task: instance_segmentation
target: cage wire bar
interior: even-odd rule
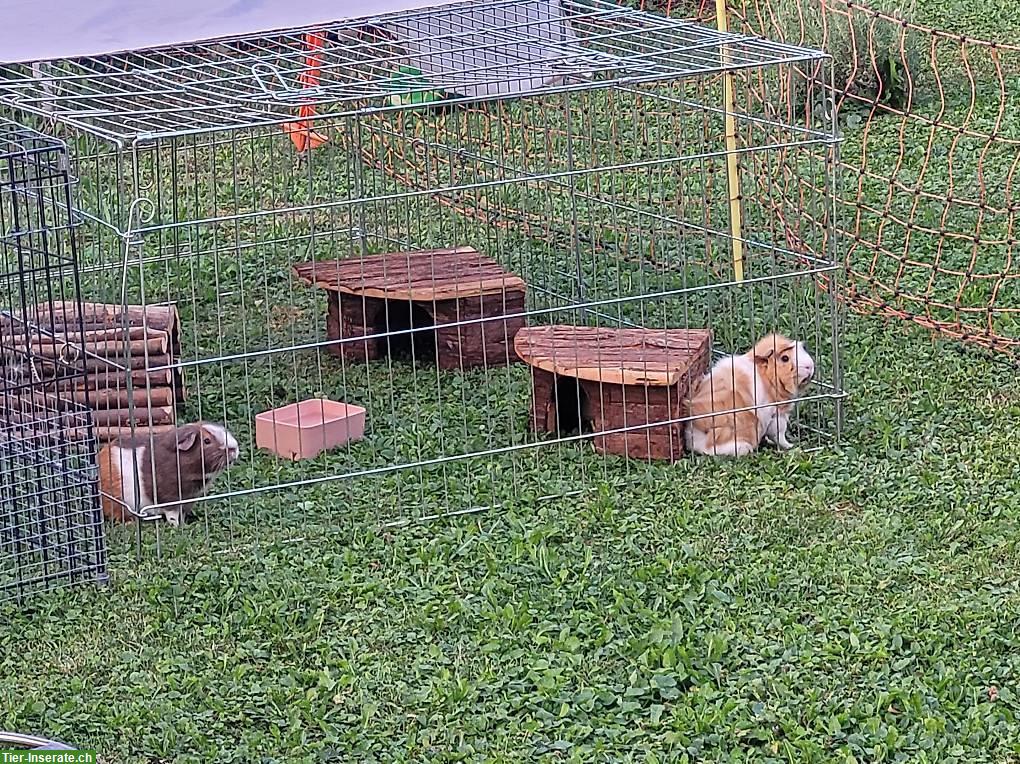
[[[829,59],[823,53],[590,0],[483,0],[325,26],[86,59],[0,65],[0,106],[68,140],[80,178],[82,287],[124,332],[146,332],[154,315],[167,341],[105,374],[102,394],[122,407],[113,414],[99,410],[101,439],[131,432],[153,438],[186,421],[220,421],[238,438],[242,456],[198,502],[205,532],[231,538],[330,526],[350,514],[397,522],[571,493],[644,473],[644,459],[614,456],[607,444],[645,440],[650,454],[654,433],[683,428],[685,388],[714,357],[745,350],[770,330],[805,341],[819,369],[796,411],[793,428],[805,448],[823,447],[838,437],[840,415],[839,312],[831,293],[838,274],[834,220],[836,134]],[[632,382],[616,351],[575,358],[572,372],[547,377],[517,351],[522,327],[552,326],[711,333],[704,356],[693,346],[660,411],[627,389],[571,376],[584,365]],[[323,399],[361,406],[367,411],[365,436],[299,461],[258,446],[256,417],[300,401]],[[727,160],[737,155],[741,234],[731,232]],[[596,413],[613,405],[624,413],[614,425]],[[672,461],[684,450],[674,436],[662,457]],[[789,95],[795,80],[807,107],[795,109]],[[734,275],[733,244],[742,249],[743,274]],[[733,113],[723,99],[727,75],[733,82]],[[540,431],[542,405],[557,426]],[[727,114],[732,121],[735,150],[727,147]],[[663,359],[642,360],[653,377]]]
[[[81,302],[73,230],[78,221],[71,204],[72,183],[66,146],[51,138],[0,119],[0,601],[20,601],[35,592],[83,582],[100,582],[106,579],[106,551],[96,472],[96,441],[87,397],[76,403],[75,395],[86,374],[83,341],[54,320],[57,311]]]

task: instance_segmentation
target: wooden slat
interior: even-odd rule
[[[32,341],[53,348],[55,339],[45,336],[51,331],[57,334],[57,341],[71,342],[84,338],[86,343],[121,342],[124,338],[123,332],[126,324],[131,340],[159,340],[160,353],[167,352],[178,355],[180,351],[180,333],[177,309],[174,305],[126,306],[99,303],[56,302],[35,304],[24,316],[0,317],[0,334],[14,342]]]
[[[413,252],[398,252],[344,260],[300,263],[293,267],[294,274],[302,283],[327,290],[359,296],[427,302],[501,293],[508,291],[524,291],[525,283],[521,278],[505,270],[495,261],[483,256],[471,247],[454,248]]]
[[[616,329],[554,325],[522,328],[515,336],[514,347],[519,357],[531,366],[555,374],[606,384],[665,386],[677,384],[697,357],[708,352],[710,331],[697,329],[670,329],[664,330]]]
[[[107,442],[121,438],[134,436],[147,437],[151,434],[154,435],[173,431],[177,425],[149,425],[139,424],[134,427],[121,425],[115,426],[99,426],[95,427],[96,437],[101,442]]]

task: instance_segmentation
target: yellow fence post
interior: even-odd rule
[[[742,233],[742,220],[736,136],[736,122],[734,114],[736,108],[732,72],[726,70],[723,75],[724,81],[724,99],[725,133],[727,156],[728,191],[730,214],[730,226],[732,241],[732,253],[735,281],[742,281],[744,277],[744,265]],[[716,0],[716,10],[717,28],[722,33],[728,32],[728,24],[726,0]],[[722,60],[724,67],[730,64],[727,46],[722,47]]]

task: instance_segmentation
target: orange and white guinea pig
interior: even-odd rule
[[[239,446],[234,436],[222,425],[206,422],[198,422],[153,435],[141,434],[111,442],[100,451],[98,459],[103,515],[110,520],[132,523],[137,516],[163,516],[171,526],[177,526],[183,523],[190,511],[193,501],[205,494],[215,479],[239,457]],[[158,503],[158,509],[146,511]]]
[[[756,451],[764,438],[783,451],[792,447],[787,438],[787,427],[796,400],[814,376],[815,364],[802,342],[792,340],[782,335],[773,333],[762,338],[746,353],[724,357],[695,385],[688,404],[688,416],[699,418],[689,420],[684,432],[687,446],[694,453],[715,456],[741,456]],[[745,408],[749,410],[725,414],[716,413]]]

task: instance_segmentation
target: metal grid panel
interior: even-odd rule
[[[443,47],[426,81],[387,82],[397,65],[427,66],[439,11],[422,16],[378,20],[369,28],[334,30],[319,62],[307,63],[306,39],[296,32],[76,63],[77,115],[56,114],[74,143],[82,214],[82,270],[87,300],[133,310],[174,305],[176,350],[105,376],[103,393],[129,407],[95,413],[117,429],[143,436],[142,460],[180,423],[210,420],[225,425],[239,441],[241,457],[194,502],[206,535],[221,540],[311,533],[352,517],[397,523],[577,491],[644,473],[642,450],[673,461],[682,456],[689,379],[658,391],[552,382],[521,360],[508,339],[520,326],[567,325],[588,329],[711,332],[712,343],[684,373],[693,376],[713,357],[744,351],[769,330],[803,340],[817,360],[813,382],[792,412],[791,432],[805,449],[824,447],[838,437],[840,417],[839,318],[829,290],[838,271],[833,217],[837,142],[827,59],[819,53],[738,38],[597,2],[570,5],[572,39],[549,35],[552,20],[510,24],[505,16],[535,3],[464,3],[457,9],[467,33],[445,16],[446,34],[474,44],[487,12],[504,13],[484,34],[558,52],[551,62],[530,54],[513,75],[479,66],[466,50]],[[257,421],[284,406],[323,398],[367,409],[365,436],[297,461],[259,445]],[[526,285],[525,294],[427,297],[442,279],[426,278],[424,298],[380,300],[378,292],[414,290],[409,251],[470,247]],[[346,299],[301,279],[294,265],[354,269],[352,281],[377,290]],[[307,152],[280,125],[301,101],[319,106],[313,129],[326,142]],[[428,89],[456,77],[477,96],[422,103]],[[739,197],[744,226],[735,232],[730,221],[732,191]],[[620,375],[600,350],[586,362]],[[732,81],[737,105],[729,120],[723,95]],[[729,162],[738,161],[739,189],[728,188]],[[179,102],[164,87],[186,75]],[[142,513],[156,518],[170,504],[157,500]],[[743,280],[735,275],[733,252],[743,248]],[[154,527],[158,542],[164,523],[137,523],[138,536]],[[182,381],[179,397],[165,387],[168,373]],[[630,66],[602,72],[607,55]],[[255,86],[270,81],[287,85],[273,94]],[[321,67],[318,84],[297,76]],[[281,74],[251,64],[292,65]],[[135,78],[154,78],[142,97]],[[391,253],[380,274],[375,256]],[[549,63],[562,67],[549,83]]]
[[[714,73],[820,59],[817,51],[736,34],[626,8],[604,0],[483,0],[341,23],[322,30],[302,30],[82,60],[51,62],[34,66],[0,66],[0,103],[62,122],[105,137],[128,142],[195,132],[284,122],[294,118],[293,107],[299,104],[327,104],[335,111],[385,107],[394,91],[442,89],[453,101],[512,96],[535,89],[549,92],[698,77]],[[428,74],[428,83],[408,83],[400,67],[411,66]],[[326,32],[326,45],[310,56],[307,33]]]
[[[38,590],[105,578],[105,540],[99,506],[96,467],[96,442],[89,407],[73,402],[66,392],[84,378],[84,347],[56,337],[66,328],[53,326],[53,304],[74,304],[80,300],[72,230],[79,221],[72,211],[67,153],[63,144],[16,125],[0,121],[0,600],[21,598]]]
[[[441,112],[427,108],[324,116],[316,126],[330,142],[300,157],[283,130],[257,127],[167,138],[120,152],[97,140],[80,140],[76,165],[87,178],[80,201],[90,215],[84,268],[90,301],[176,305],[180,318],[181,356],[172,364],[188,388],[177,421],[211,420],[225,424],[241,442],[241,462],[218,479],[196,509],[207,534],[218,539],[328,527],[355,512],[394,522],[580,490],[594,482],[624,480],[635,475],[637,460],[603,459],[591,453],[593,438],[626,430],[642,440],[653,426],[685,423],[685,414],[593,431],[535,432],[531,425],[532,373],[523,363],[441,369],[436,363],[435,332],[478,326],[480,318],[445,316],[438,324],[422,313],[385,312],[364,338],[332,336],[325,291],[302,284],[290,270],[296,262],[336,265],[383,253],[469,245],[527,282],[526,302],[503,316],[536,325],[562,323],[596,327],[712,330],[715,356],[744,349],[772,328],[803,339],[816,357],[819,372],[794,415],[793,432],[805,449],[828,446],[836,435],[841,388],[835,308],[822,284],[837,272],[831,216],[835,138],[821,87],[796,119],[781,89],[794,71],[782,68],[754,75],[758,86],[778,96],[765,104],[745,90],[737,125],[743,184],[745,279],[738,284],[732,271],[721,76],[503,100]],[[278,407],[322,396],[368,409],[366,437],[299,462],[256,447],[255,418]],[[367,339],[387,349],[371,360],[343,351]],[[311,490],[308,504],[289,499],[298,488]],[[411,288],[400,279],[395,268],[388,286]],[[557,399],[558,408],[581,407],[566,396]],[[296,521],[294,506],[316,507]]]

